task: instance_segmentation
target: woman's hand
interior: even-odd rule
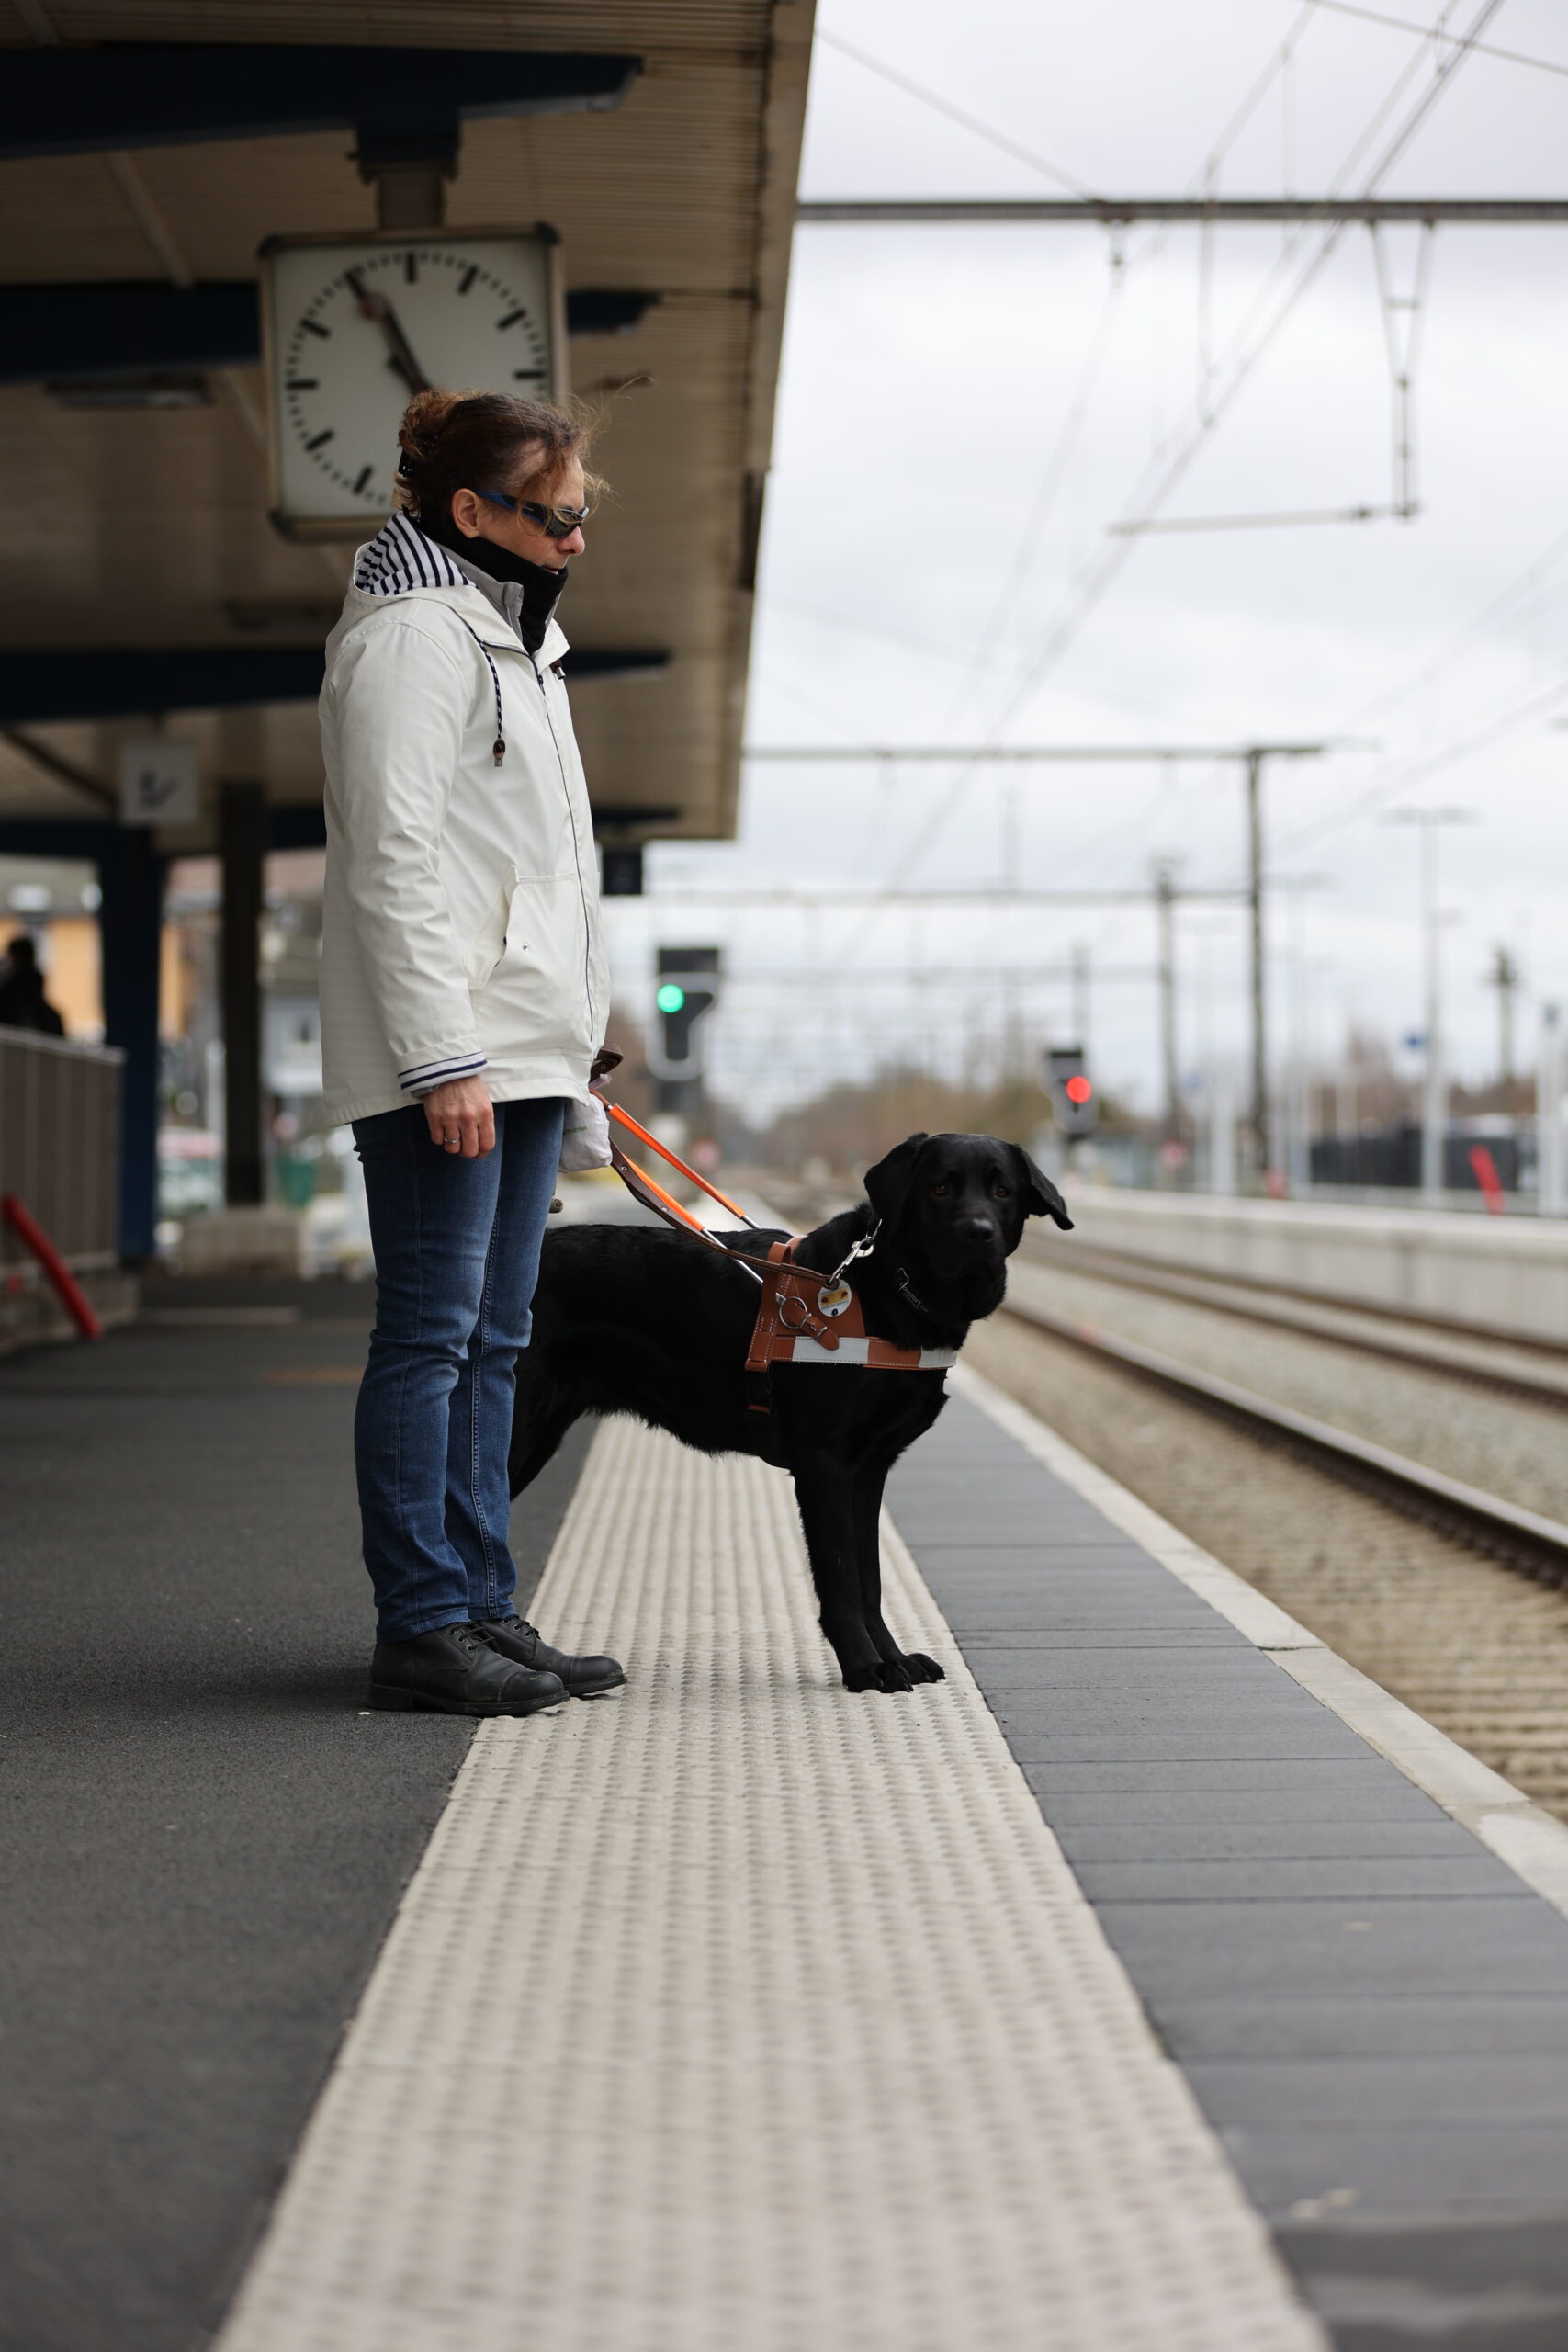
[[[493,1108],[488,1091],[480,1079],[469,1077],[451,1081],[434,1090],[423,1098],[423,1107],[432,1141],[452,1154],[471,1158],[487,1156],[495,1145]]]

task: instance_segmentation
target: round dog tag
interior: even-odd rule
[[[840,1282],[823,1286],[817,1294],[818,1311],[829,1317],[836,1317],[845,1313],[851,1305],[853,1294],[847,1283]]]

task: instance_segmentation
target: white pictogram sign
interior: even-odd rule
[[[183,825],[197,823],[200,816],[197,747],[192,740],[168,737],[126,741],[120,751],[120,820],[127,825]]]

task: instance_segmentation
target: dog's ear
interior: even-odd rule
[[[1063,1197],[1029,1155],[1020,1146],[1010,1147],[1016,1163],[1021,1187],[1024,1197],[1026,1216],[1049,1216],[1062,1230],[1071,1230],[1073,1224]]]
[[[929,1138],[923,1131],[908,1136],[865,1173],[864,1189],[876,1216],[890,1232],[897,1224],[904,1209],[919,1152]]]

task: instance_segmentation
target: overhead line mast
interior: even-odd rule
[[[1315,758],[1349,744],[1282,742],[1235,746],[1156,746],[909,747],[760,746],[749,748],[742,756],[751,762],[880,763],[885,766],[902,762],[1050,763],[1085,761],[1174,763],[1179,761],[1229,762],[1241,765],[1245,773],[1247,880],[1242,892],[1181,893],[1181,897],[1242,895],[1247,902],[1250,954],[1251,1069],[1250,1126],[1255,1177],[1263,1182],[1271,1164],[1268,1064],[1264,871],[1261,790],[1264,763],[1270,758]],[[1032,899],[1105,899],[1147,896],[1146,892],[1028,893],[1019,894]],[[918,894],[884,891],[878,899],[914,897]]]

